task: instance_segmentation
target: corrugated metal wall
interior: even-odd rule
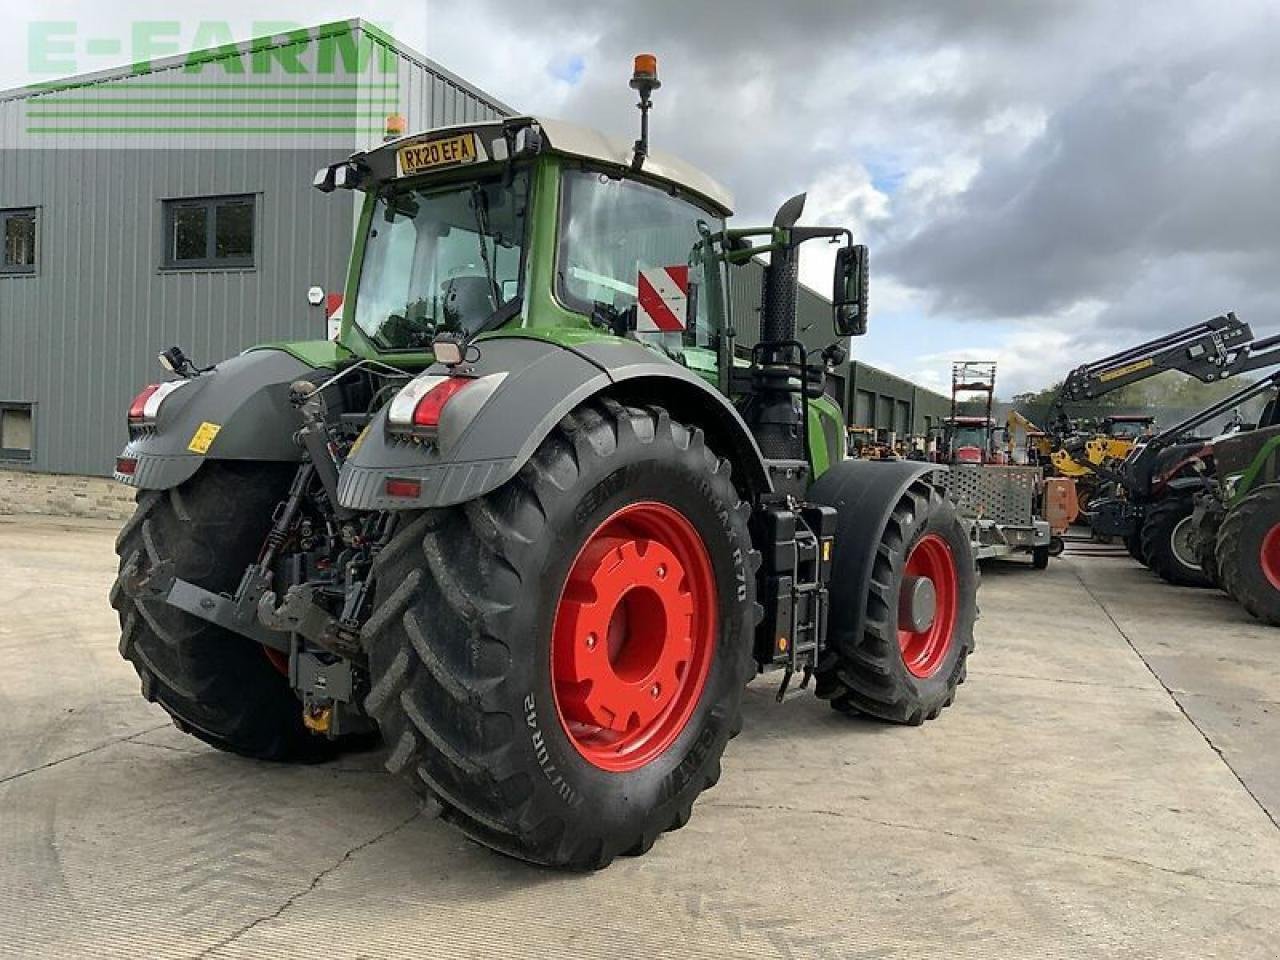
[[[353,135],[349,120],[337,119],[337,131],[290,129],[286,118],[277,132],[204,132],[221,120],[193,119],[190,128],[171,133],[122,132],[119,126],[157,123],[138,102],[111,110],[110,121],[53,119],[58,132],[33,135],[30,103],[56,97],[131,98],[206,80],[217,104],[250,104],[263,81],[245,55],[243,72],[203,70],[193,79],[177,60],[144,76],[98,75],[76,90],[0,99],[0,209],[33,206],[39,209],[39,262],[36,276],[0,276],[0,401],[35,403],[35,449],[30,468],[51,472],[107,474],[124,440],[124,409],[138,389],[161,376],[154,355],[176,342],[201,364],[225,358],[259,342],[324,338],[324,309],[308,306],[305,293],[312,284],[336,291],[343,285],[355,207],[347,194],[322,195],[310,187],[315,169],[379,138],[374,128]],[[390,52],[392,69],[287,78],[270,72],[265,83],[293,82],[289,97],[302,112],[331,95],[334,83],[358,86],[360,100],[375,99],[367,112],[382,117],[384,102],[395,101],[414,129],[502,115],[506,108],[355,20],[319,30],[345,29],[367,50]],[[163,271],[163,199],[244,193],[256,195],[255,266],[250,270]]]

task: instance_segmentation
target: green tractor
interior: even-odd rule
[[[837,710],[914,726],[951,705],[972,648],[977,573],[965,531],[944,494],[938,465],[848,459],[843,415],[822,389],[839,347],[812,358],[795,336],[798,246],[813,239],[837,244],[832,325],[840,338],[866,331],[867,254],[844,229],[797,226],[804,196],[786,202],[768,228],[728,229],[732,198],[708,175],[648,148],[647,117],[657,64],[642,56],[631,85],[640,92],[642,135],[634,144],[560,122],[521,117],[405,135],[319,171],[321,191],[353,191],[362,204],[337,342],[267,344],[200,371],[175,347],[160,356],[175,378],[146,388],[132,404],[116,477],[138,488],[138,511],[119,536],[120,574],[111,598],[122,620],[122,652],[178,727],[222,750],[270,760],[315,760],[380,734],[390,770],[411,783],[442,818],[489,847],[539,864],[590,869],[648,849],[660,833],[683,826],[699,793],[717,783],[723,749],[741,727],[744,686],[760,671],[780,670],[779,701],[796,673]],[[759,343],[738,344],[730,319],[728,271],[766,253]]]
[[[1209,576],[1252,615],[1272,625],[1280,626],[1280,404],[1275,393],[1280,387],[1280,373],[1258,383],[1257,387],[1272,393],[1255,428],[1243,430],[1216,439],[1213,446],[1217,472],[1215,490],[1197,500],[1195,522],[1201,562]]]

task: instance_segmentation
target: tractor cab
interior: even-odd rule
[[[947,463],[956,464],[987,464],[1000,462],[1002,458],[997,450],[995,422],[989,417],[956,415],[943,420],[944,433],[943,454]]]
[[[1155,428],[1156,418],[1150,415],[1116,415],[1103,418],[1099,431],[1101,435],[1114,439],[1135,442],[1145,437],[1151,436]]]
[[[323,191],[352,190],[364,199],[344,300],[339,349],[413,373],[440,361],[458,373],[487,352],[486,341],[523,336],[590,352],[620,341],[649,349],[648,363],[672,362],[725,396],[747,421],[765,460],[784,461],[769,480],[787,482],[797,491],[847,454],[843,412],[824,390],[826,373],[844,350],[838,339],[820,356],[810,356],[794,335],[798,247],[811,239],[840,243],[833,280],[833,336],[842,339],[866,329],[866,252],[844,228],[798,227],[804,195],[786,202],[769,228],[728,229],[733,197],[715,180],[675,157],[648,148],[646,126],[635,143],[562,121],[524,116],[402,136],[318,171],[314,184]],[[738,344],[730,322],[729,270],[768,254],[759,342]],[[391,430],[412,433],[414,410],[404,408],[391,414]]]
[[[502,330],[520,329],[541,336],[553,329],[631,335],[699,370],[713,370],[725,313],[721,267],[710,238],[723,235],[733,199],[718,183],[680,160],[654,152],[636,169],[633,144],[565,122],[525,116],[463,125],[390,139],[383,145],[321,170],[314,181],[320,190],[351,189],[364,197],[346,293],[340,344],[359,356],[394,356],[398,365],[420,368],[433,361],[435,341],[466,342]]]

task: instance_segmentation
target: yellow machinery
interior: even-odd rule
[[[1096,487],[1097,479],[1094,467],[1101,466],[1110,461],[1119,462],[1127,458],[1139,440],[1150,435],[1156,418],[1148,415],[1118,415],[1104,418],[1098,432],[1084,442],[1081,453],[1075,456],[1064,446],[1052,451],[1049,458],[1056,475],[1076,480],[1086,501]]]
[[[1046,432],[1037,427],[1034,423],[1016,410],[1010,409],[1006,419],[1005,433],[1009,463],[1044,463],[1049,461],[1052,451],[1052,443]]]

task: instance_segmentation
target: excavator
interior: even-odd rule
[[[1169,582],[1187,586],[1213,586],[1198,560],[1193,516],[1195,495],[1213,486],[1215,470],[1212,438],[1195,437],[1194,432],[1280,385],[1279,371],[1262,380],[1245,384],[1243,388],[1149,438],[1138,442],[1123,462],[1108,461],[1092,466],[1095,473],[1110,486],[1110,492],[1088,504],[1094,534],[1122,538],[1131,554]],[[1229,313],[1152,342],[1161,346],[1152,351],[1150,343],[1072,372],[1090,371],[1085,378],[1069,379],[1059,397],[1071,386],[1073,390],[1092,389],[1088,399],[1150,375],[1149,370],[1179,370],[1207,383],[1224,380],[1280,364],[1280,335],[1255,341],[1248,325]],[[1058,425],[1066,415],[1059,409]]]

